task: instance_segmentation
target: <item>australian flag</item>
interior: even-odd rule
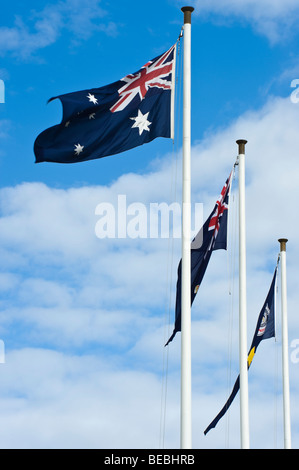
[[[247,364],[249,369],[257,349],[261,341],[275,336],[275,292],[277,269],[276,267],[268,294],[258,318],[256,328],[248,355]],[[240,376],[238,376],[230,396],[222,409],[206,429],[203,434],[207,434],[212,428],[215,428],[218,422],[224,415],[230,406],[238,392],[240,387]]]
[[[191,243],[191,306],[193,302],[203,278],[209,262],[212,252],[219,249],[227,249],[227,228],[228,210],[229,196],[232,173],[231,173],[224,186],[212,212],[201,229]],[[181,330],[181,269],[182,259],[178,267],[178,275],[176,291],[175,325],[174,330],[166,345],[173,340],[176,333]]]
[[[36,163],[44,161],[62,163],[74,163],[103,157],[116,154],[149,142],[158,137],[173,138],[173,98],[175,70],[175,56],[176,46],[174,45],[168,51],[145,64],[138,72],[129,75],[118,81],[106,86],[61,95],[49,100],[59,99],[63,107],[63,115],[61,123],[42,132],[35,141],[34,148]]]

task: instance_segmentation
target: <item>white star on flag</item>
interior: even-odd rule
[[[78,155],[83,152],[83,150],[84,146],[81,146],[79,143],[75,145],[75,155],[79,156]]]
[[[135,122],[132,127],[133,128],[134,128],[138,127],[139,131],[139,135],[140,135],[144,132],[142,131],[150,131],[149,127],[147,127],[153,123],[147,120],[149,113],[149,112],[143,115],[141,111],[139,109],[138,112],[138,116],[134,117],[131,117],[130,119],[135,121]]]
[[[95,96],[89,93],[87,96],[87,98],[90,100],[88,101],[95,103],[93,104],[98,104],[98,101],[95,97]]]

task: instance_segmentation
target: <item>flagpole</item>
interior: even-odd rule
[[[281,279],[281,298],[282,320],[282,361],[283,383],[283,398],[284,420],[284,449],[291,449],[291,435],[290,412],[289,378],[288,346],[288,332],[287,309],[287,295],[286,272],[286,244],[288,240],[284,238],[277,240],[280,244]]]
[[[248,353],[247,348],[247,310],[246,287],[246,234],[245,211],[245,150],[246,140],[237,140],[239,152],[238,158],[239,174],[239,356],[240,378],[240,421],[241,443],[241,449],[249,449],[249,416],[248,393],[248,374],[247,357]]]
[[[193,7],[186,6],[181,9],[184,14],[184,65],[183,96],[184,100],[183,107],[183,165],[182,210],[182,282],[181,286],[182,290],[181,295],[181,440],[181,449],[191,449],[192,445],[191,399],[191,291],[191,261],[190,254],[191,232],[191,123],[191,15],[194,10]]]

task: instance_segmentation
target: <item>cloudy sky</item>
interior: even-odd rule
[[[180,86],[177,101],[177,136],[173,142],[164,138],[117,156],[73,165],[34,164],[33,143],[38,134],[61,120],[61,105],[56,102],[45,104],[54,95],[110,84],[135,70],[173,45],[180,34],[183,18],[180,8],[185,2],[173,0],[146,3],[97,0],[20,1],[1,5],[0,44],[0,77],[6,88],[0,107],[0,351],[0,448],[179,448],[180,335],[166,348],[162,347],[173,329],[176,271],[180,256],[179,238],[98,238],[96,230],[99,204],[110,203],[117,212],[119,196],[125,196],[127,205],[140,203],[149,211],[150,204],[180,202],[181,178]],[[242,0],[203,0],[190,2],[195,8],[192,26],[192,203],[202,203],[204,216],[208,216],[237,157],[236,139],[246,138],[246,193],[248,304],[248,344],[252,340],[257,318],[268,291],[279,252],[278,238],[287,236],[288,302],[290,377],[293,447],[299,447],[298,373],[299,369],[298,268],[299,264],[298,227],[295,210],[299,171],[299,94],[298,1]],[[239,448],[239,397],[214,431],[204,436],[203,431],[225,403],[238,373],[237,186],[237,170],[231,199],[229,251],[214,253],[203,283],[192,308],[193,448]],[[281,357],[280,285],[278,281],[277,316],[277,339],[262,342],[249,373],[250,439],[252,448],[283,448]],[[127,213],[127,222],[132,222],[132,213]]]

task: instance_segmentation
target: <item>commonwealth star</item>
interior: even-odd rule
[[[149,112],[143,115],[141,111],[139,109],[138,111],[138,115],[135,117],[131,117],[130,119],[135,121],[135,122],[132,127],[133,128],[134,128],[138,127],[139,131],[139,135],[140,135],[144,132],[142,131],[150,131],[149,126],[150,125],[153,123],[147,120],[149,113]]]

